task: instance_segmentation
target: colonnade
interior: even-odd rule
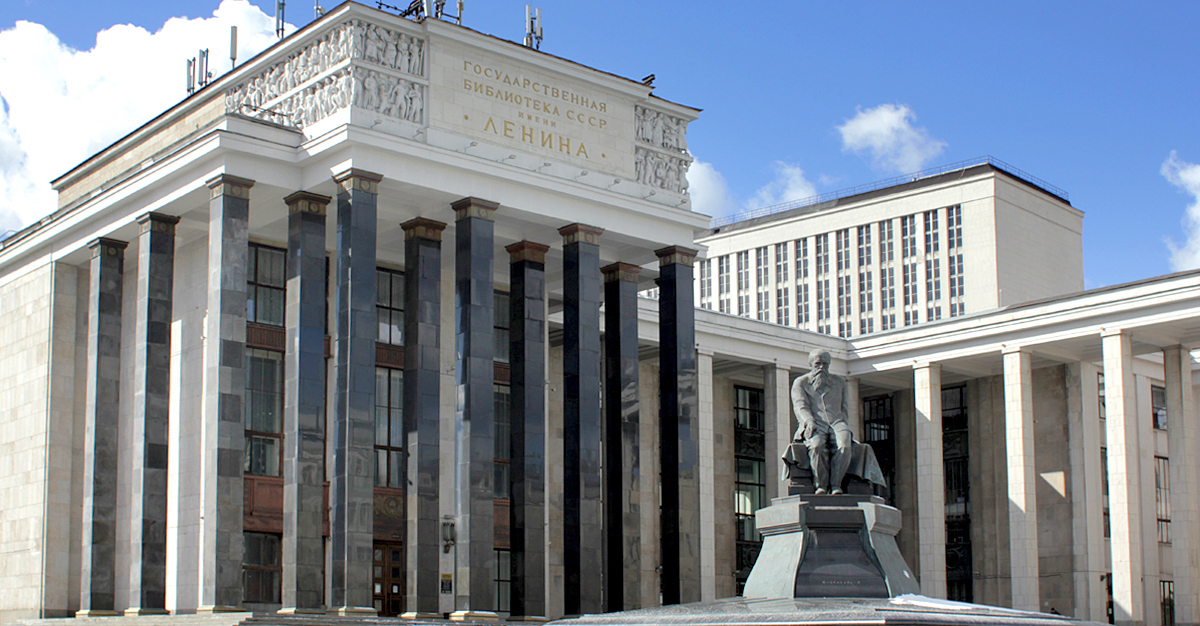
[[[660,249],[660,412],[645,424],[638,405],[637,266],[619,263],[600,268],[603,228],[573,223],[560,229],[563,253],[564,527],[565,602],[568,615],[622,608],[639,597],[641,564],[622,561],[638,544],[641,490],[648,488],[637,464],[639,428],[657,426],[661,441],[663,602],[700,600],[700,442],[692,271],[696,251],[676,246]],[[284,613],[372,614],[376,238],[380,175],[352,168],[335,176],[337,199],[301,190],[282,199],[288,210],[283,490],[282,595]],[[455,619],[494,616],[494,271],[495,219],[504,212],[497,203],[466,197],[455,203],[454,281],[455,297],[455,450],[443,450],[438,435],[448,417],[441,414],[441,323],[442,223],[425,215],[402,223],[405,243],[404,421],[405,617],[439,617],[439,558],[443,544],[438,462],[445,454],[455,454]],[[118,605],[131,607],[126,613],[163,613],[166,608],[167,439],[170,372],[175,217],[151,212],[140,219],[132,459],[118,458],[119,399],[124,242],[100,237],[92,245],[86,425],[82,615],[112,615]],[[251,180],[223,174],[207,182],[210,189],[200,466],[200,489],[199,612],[239,610],[242,606],[244,433],[247,265]],[[509,246],[513,462],[511,479],[512,616],[539,620],[547,615],[546,466],[546,242],[520,241]],[[116,599],[116,475],[121,463],[133,466],[133,499],[129,599]],[[326,402],[326,221],[330,203],[336,204],[336,249],[333,257],[332,402]],[[323,481],[329,480],[329,562],[323,535]],[[606,310],[606,349],[601,353],[599,308]],[[601,382],[610,394],[601,414]],[[600,535],[612,546],[605,562]],[[605,585],[594,584],[595,572],[603,572]]]

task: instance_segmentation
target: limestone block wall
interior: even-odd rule
[[[639,396],[641,417],[640,440],[640,466],[643,479],[641,494],[641,553],[642,563],[641,580],[642,590],[640,602],[643,607],[659,605],[661,584],[659,568],[661,557],[660,529],[661,521],[658,513],[660,509],[661,487],[658,479],[660,472],[658,419],[659,411],[659,369],[656,362],[641,361],[639,365]]]
[[[894,506],[900,510],[902,515],[902,526],[897,536],[897,545],[907,564],[913,572],[920,572],[919,553],[919,540],[917,530],[917,510],[916,487],[917,481],[914,396],[911,390],[902,390],[891,394],[895,427],[896,463],[896,474],[895,485],[891,485],[894,496]]]
[[[0,286],[0,405],[4,411],[0,426],[0,560],[4,565],[0,570],[0,620],[67,616],[77,606],[78,584],[76,577],[74,600],[69,580],[73,557],[77,561],[79,518],[71,506],[72,491],[81,487],[73,483],[76,435],[76,375],[78,270],[62,262],[41,266]]]
[[[973,567],[975,573],[974,598],[977,603],[1004,605],[1011,602],[1010,559],[1008,545],[1007,461],[1004,449],[1004,410],[1003,377],[994,376],[967,381],[969,459],[968,464],[969,479],[972,487],[970,508]]]

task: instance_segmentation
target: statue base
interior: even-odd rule
[[[756,512],[756,526],[764,537],[763,545],[743,592],[744,598],[801,598],[824,597],[857,598],[886,598],[919,593],[919,586],[896,546],[895,537],[901,526],[901,513],[876,496],[864,495],[805,495],[773,499],[771,506]]]

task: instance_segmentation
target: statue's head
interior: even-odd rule
[[[818,371],[827,371],[832,359],[831,355],[827,350],[821,349],[815,349],[810,352],[808,360],[811,369]]]

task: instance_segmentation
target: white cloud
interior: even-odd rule
[[[842,138],[843,150],[868,156],[873,166],[879,169],[899,174],[915,172],[941,153],[947,144],[930,136],[927,129],[915,127],[916,115],[907,105],[884,104],[865,110],[858,108],[855,116],[837,128]]]
[[[687,172],[687,177],[692,210],[696,212],[714,217],[721,217],[737,212],[738,208],[725,179],[710,163],[697,159],[692,162]]]
[[[747,208],[751,209],[775,205],[794,200],[804,199],[817,195],[816,187],[806,178],[803,170],[798,166],[780,161],[776,161],[772,164],[775,171],[775,177],[771,182],[757,190],[754,197],[747,203]]]
[[[42,25],[21,21],[0,33],[0,130],[0,233],[27,225],[57,208],[57,199],[48,182],[186,97],[185,60],[196,56],[202,47],[211,50],[209,68],[215,77],[227,72],[230,26],[238,26],[238,59],[243,62],[275,42],[274,19],[245,0],[223,0],[210,18],[171,18],[155,33],[133,25],[115,25],[97,34],[95,47],[84,52],[68,47]]]
[[[1189,163],[1179,159],[1173,150],[1160,168],[1160,173],[1170,182],[1191,197],[1191,203],[1186,207],[1183,223],[1187,241],[1182,246],[1169,239],[1165,240],[1170,253],[1170,264],[1173,270],[1178,271],[1200,268],[1200,164]]]

